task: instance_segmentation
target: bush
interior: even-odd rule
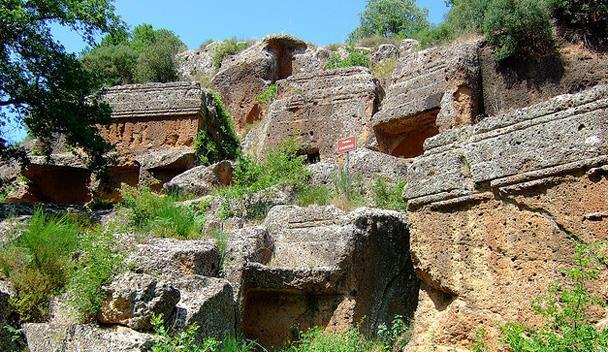
[[[87,318],[96,316],[99,311],[101,304],[106,297],[105,293],[102,289],[103,286],[110,283],[115,275],[122,269],[123,256],[116,251],[113,246],[115,239],[112,235],[101,231],[95,231],[84,234],[79,246],[83,254],[77,259],[76,268],[67,285],[66,290],[68,297],[68,303],[78,314],[77,318],[81,321],[86,321]]]
[[[390,37],[396,35],[407,37],[429,26],[427,19],[428,13],[426,9],[419,8],[414,0],[368,0],[367,5],[360,19],[360,25],[349,37],[350,42],[353,43],[363,38],[374,36]]]
[[[169,82],[178,80],[175,55],[185,49],[185,44],[171,31],[164,29],[155,30],[150,24],[143,24],[134,28],[131,33],[124,31],[108,35],[102,39],[100,44],[84,52],[81,58],[84,67],[90,72],[99,76],[102,81],[108,86],[120,84],[154,82]]]
[[[259,104],[264,106],[268,109],[269,107],[276,97],[277,93],[277,88],[276,83],[273,83],[264,90],[258,97],[258,102]]]
[[[516,323],[506,324],[502,329],[504,342],[515,352],[525,351],[552,352],[583,351],[608,351],[608,329],[599,330],[594,323],[590,322],[587,318],[588,309],[593,305],[599,303],[605,305],[601,299],[592,295],[587,288],[587,284],[593,280],[597,280],[600,272],[605,270],[608,256],[601,254],[606,247],[597,244],[591,245],[577,244],[575,255],[575,266],[564,271],[565,281],[554,286],[550,289],[547,295],[534,301],[533,306],[535,312],[544,318],[545,324],[539,329]]]
[[[215,125],[211,126],[212,121],[204,118],[203,125],[199,130],[194,145],[195,151],[199,164],[204,165],[209,165],[222,160],[234,160],[238,158],[240,154],[240,143],[235,131],[232,118],[222,101],[220,96],[216,92],[212,92],[216,116]],[[210,131],[216,131],[215,135],[211,135]]]
[[[225,40],[221,42],[213,49],[212,62],[215,68],[220,68],[224,59],[230,56],[235,55],[248,48],[251,44],[250,42],[238,41],[234,38],[230,38],[232,39]]]
[[[347,47],[348,55],[345,59],[341,59],[339,53],[332,53],[329,59],[325,65],[325,69],[331,69],[356,66],[369,67],[369,52],[361,50],[357,50],[352,47]]]
[[[174,334],[172,334],[167,330],[162,316],[154,316],[151,322],[159,339],[152,348],[152,352],[173,352],[177,351],[184,352],[248,352],[254,351],[254,342],[243,341],[236,338],[228,336],[221,342],[213,338],[206,338],[201,341],[198,338],[198,325],[194,324],[188,327],[184,331]]]
[[[546,8],[540,0],[493,0],[489,4],[485,14],[482,28],[488,42],[497,47],[496,57],[499,62],[511,58],[539,58],[545,56],[553,51],[554,47],[553,29],[550,17]]]
[[[203,215],[191,208],[176,206],[176,198],[168,195],[159,195],[155,194],[146,188],[138,189],[124,185],[121,189],[121,195],[123,199],[123,204],[129,211],[127,216],[128,220],[128,226],[130,230],[145,234],[150,233],[158,237],[166,238],[193,239],[200,238],[203,225],[205,220]]]
[[[402,315],[396,315],[391,322],[390,327],[384,323],[381,324],[378,329],[378,336],[381,342],[390,350],[403,350],[405,346],[410,340],[412,332],[408,323]]]
[[[565,38],[574,42],[584,42],[588,47],[601,49],[605,49],[608,44],[608,3],[603,0],[547,0],[553,16],[558,21],[558,29]]]
[[[3,247],[0,253],[0,262],[3,274],[10,279],[16,294],[11,299],[11,303],[19,313],[22,320],[32,322],[43,322],[48,316],[48,307],[51,297],[60,293],[69,279],[73,269],[71,258],[72,253],[78,248],[80,227],[74,220],[65,216],[47,219],[41,210],[36,210],[30,222],[21,235],[14,241]]]
[[[375,206],[379,208],[401,211],[405,211],[407,208],[407,204],[403,197],[403,192],[405,185],[405,181],[400,181],[392,187],[388,185],[386,179],[381,177],[376,177],[372,186],[372,196]]]
[[[326,333],[320,328],[314,328],[302,334],[299,340],[293,343],[287,348],[281,351],[286,352],[356,352],[381,351],[385,348],[381,344],[368,341],[354,328],[346,332],[338,333]]]

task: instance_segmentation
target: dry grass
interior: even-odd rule
[[[398,58],[390,58],[381,61],[373,65],[371,69],[372,73],[378,78],[386,79],[390,79],[397,66],[398,62]]]

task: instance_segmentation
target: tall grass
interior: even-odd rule
[[[128,228],[133,231],[140,233],[149,233],[155,236],[164,238],[169,237],[183,239],[195,239],[200,238],[202,229],[205,221],[204,215],[191,208],[178,206],[174,196],[166,195],[159,195],[146,188],[139,189],[127,186],[121,187],[121,194],[124,206],[128,209]]]
[[[0,252],[0,263],[3,275],[10,279],[16,294],[11,299],[11,303],[19,313],[22,319],[26,321],[43,321],[48,317],[49,309],[48,304],[52,296],[59,294],[68,280],[73,270],[71,256],[78,246],[80,227],[78,223],[65,216],[47,219],[41,210],[36,210],[31,219],[30,223],[16,240],[3,247]]]
[[[0,265],[3,276],[9,279],[15,291],[10,303],[18,312],[22,321],[29,322],[41,322],[47,320],[49,313],[49,303],[52,297],[61,294],[66,291],[71,292],[68,304],[74,307],[81,321],[96,313],[102,300],[100,286],[109,282],[115,273],[121,261],[120,256],[112,249],[113,237],[98,230],[92,230],[93,226],[90,220],[69,214],[58,216],[48,216],[38,208],[27,225],[16,239],[0,248]]]
[[[342,333],[326,333],[320,328],[314,328],[302,334],[300,339],[280,352],[358,352],[381,351],[386,351],[385,346],[380,343],[367,340],[354,328]]]

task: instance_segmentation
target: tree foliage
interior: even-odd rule
[[[125,30],[115,32],[104,37],[101,43],[86,51],[82,58],[82,62],[89,71],[97,73],[105,85],[152,82],[169,82],[178,80],[177,65],[175,55],[186,48],[184,44],[172,31],[164,29],[155,30],[150,24],[143,24],[135,27],[131,33]]]
[[[58,133],[64,134],[69,145],[82,147],[91,157],[91,164],[95,171],[104,164],[104,154],[111,148],[99,135],[95,125],[105,123],[109,120],[110,108],[100,100],[100,84],[91,73],[85,70],[75,55],[67,53],[62,45],[53,38],[50,25],[56,23],[76,31],[91,45],[96,34],[117,31],[122,25],[115,13],[112,0],[40,0],[36,1],[18,0],[3,0],[0,9],[0,129],[11,119],[24,123],[32,136],[49,138]],[[7,154],[8,148],[2,136],[5,131],[0,134],[0,153]]]
[[[558,30],[566,39],[577,42],[583,41],[587,46],[605,50],[608,46],[608,3],[604,0],[547,0],[549,4],[553,17],[558,21]]]
[[[387,37],[398,35],[408,37],[419,31],[429,27],[429,23],[427,19],[428,14],[428,10],[419,8],[414,0],[368,0],[367,5],[360,19],[360,25],[356,30],[351,33],[349,38],[351,42],[376,35]]]

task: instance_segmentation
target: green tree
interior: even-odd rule
[[[175,55],[185,49],[185,45],[173,32],[166,29],[154,29],[150,24],[142,24],[135,27],[132,32],[120,31],[110,34],[103,38],[100,44],[86,51],[81,59],[88,71],[97,73],[106,86],[120,84],[154,82],[169,82],[178,80]]]
[[[360,22],[360,26],[350,34],[349,40],[352,42],[366,37],[377,36],[389,37],[397,35],[407,37],[411,36],[415,33],[429,27],[429,23],[427,19],[428,14],[428,10],[419,8],[416,4],[414,0],[368,0],[366,8],[361,15]]]
[[[50,23],[57,23],[78,32],[92,46],[95,35],[116,31],[123,25],[115,13],[112,0],[2,0],[0,8],[0,129],[11,119],[24,123],[32,136],[49,138],[58,133],[63,133],[70,145],[81,147],[91,155],[91,165],[95,171],[105,163],[104,153],[111,148],[100,136],[95,126],[109,121],[110,109],[100,98],[100,84],[93,75],[83,68],[76,55],[66,53],[64,47],[53,38]],[[3,130],[0,134],[0,153],[6,156],[12,152],[1,135],[7,133]]]

